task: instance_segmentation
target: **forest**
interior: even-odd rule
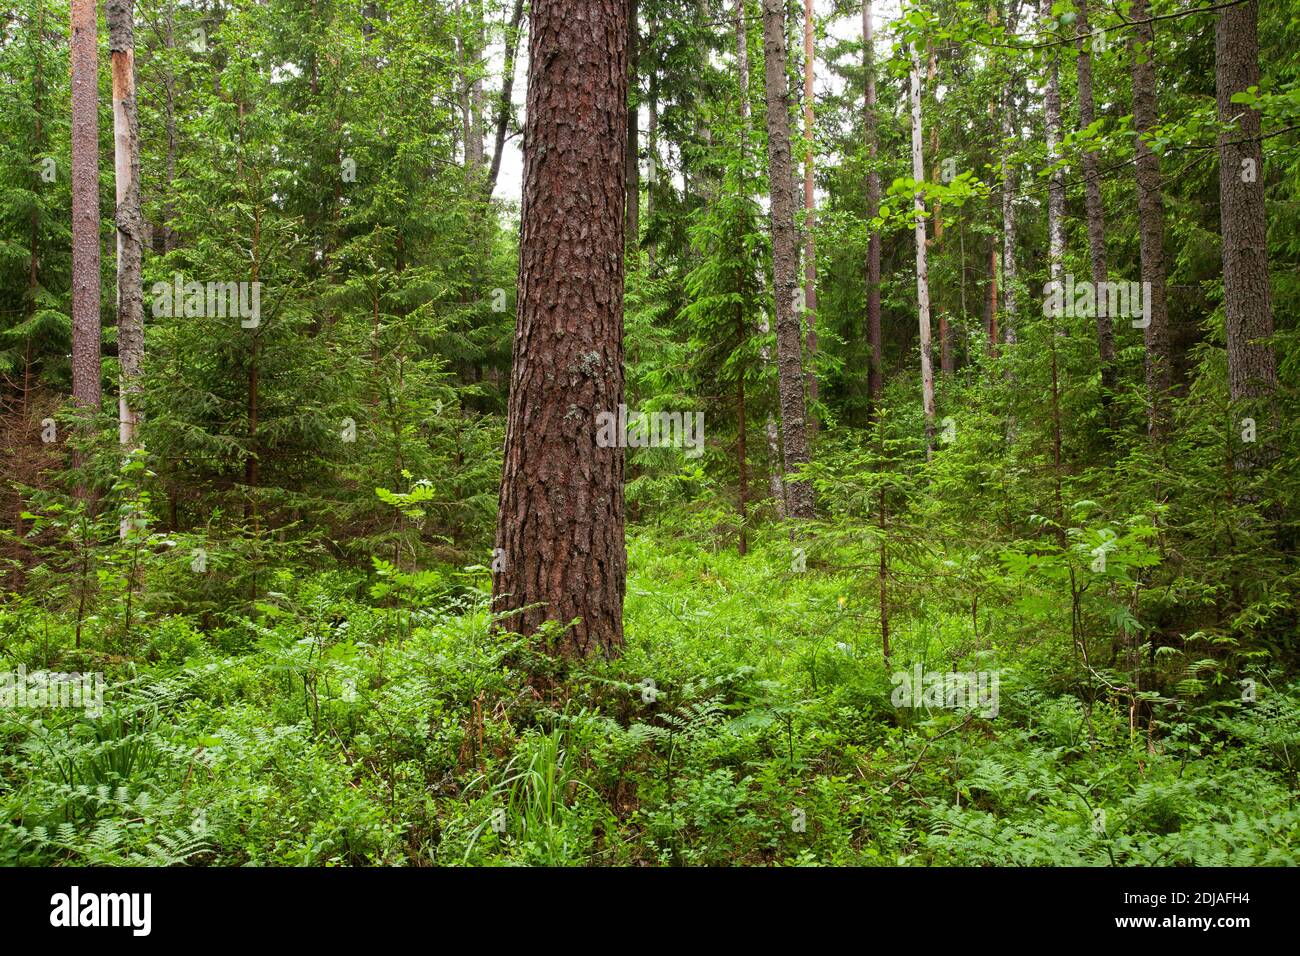
[[[0,859],[4,867],[1296,867],[1300,855],[1300,6],[1287,0],[14,0],[0,14]]]

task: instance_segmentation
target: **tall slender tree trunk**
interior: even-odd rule
[[[1278,386],[1276,360],[1270,341],[1274,328],[1269,281],[1266,212],[1264,202],[1260,111],[1232,101],[1232,95],[1259,86],[1258,33],[1258,0],[1248,1],[1219,11],[1216,27],[1216,91],[1218,119],[1227,129],[1220,135],[1219,180],[1226,335],[1230,395],[1234,402],[1271,396]]]
[[[628,0],[628,75],[629,101],[626,155],[626,189],[627,193],[625,230],[629,247],[636,251],[639,247],[639,209],[640,205],[639,164],[639,86],[638,69],[639,43],[638,0]],[[636,255],[632,261],[636,262]]]
[[[1085,207],[1091,278],[1095,289],[1102,289],[1107,281],[1107,254],[1098,155],[1097,151],[1085,148],[1082,158],[1085,193]],[[1087,129],[1096,121],[1091,50],[1091,29],[1088,17],[1087,0],[1079,0],[1077,77],[1080,129]],[[1104,301],[1097,304],[1095,317],[1101,380],[1101,400],[1107,405],[1112,401],[1117,385],[1116,350],[1113,321]]]
[[[141,388],[140,377],[144,348],[142,269],[143,241],[143,220],[140,197],[140,148],[138,115],[135,88],[133,24],[133,0],[107,0],[106,11],[112,70],[117,249],[117,321],[120,374],[119,407],[119,442],[128,449],[137,445],[138,411],[134,406]]]
[[[498,95],[494,137],[493,153],[485,186],[485,201],[490,200],[498,180],[511,113],[516,61],[524,4],[524,0],[514,0],[514,4],[504,37],[505,51],[501,87]]]
[[[743,556],[747,553],[748,499],[748,476],[746,454],[746,408],[745,385],[746,363],[741,362],[737,370],[736,393],[737,439],[736,451],[738,474],[738,514],[739,518],[738,555]],[[738,347],[743,345],[749,337],[748,329],[744,317],[743,304],[738,303],[736,309],[736,330]]]
[[[33,136],[30,147],[32,156],[38,156],[43,152],[45,143],[43,119],[44,104],[44,67],[42,54],[45,35],[45,7],[42,0],[38,0],[37,17],[34,35],[29,35],[34,66],[32,81]],[[29,329],[33,327],[39,305],[40,249],[40,205],[33,201],[29,218],[29,250],[25,316]],[[32,374],[32,333],[26,335],[24,346],[24,368],[20,420],[25,425],[29,408]],[[20,537],[23,532],[21,496],[15,496],[19,516],[16,521],[16,529]],[[40,187],[40,179],[33,163],[31,189],[34,194]]]
[[[751,113],[750,98],[750,74],[746,4],[745,0],[734,0],[734,36],[736,48],[739,106],[742,123],[742,166],[748,169],[748,136]],[[764,429],[767,449],[769,493],[779,518],[785,514],[785,493],[782,477],[782,462],[779,431],[774,415],[769,411],[766,416]],[[764,370],[772,364],[771,351],[765,341],[771,329],[766,313],[760,304],[758,327],[762,343],[759,348],[761,363]],[[764,270],[761,263],[755,263],[755,273],[760,289],[764,284]]]
[[[657,21],[653,19],[649,23],[646,46],[650,52],[649,68],[642,71],[648,74],[647,87],[648,105],[647,128],[647,149],[650,175],[647,185],[646,218],[652,229],[656,205],[656,187],[662,172],[659,167],[658,139],[659,125],[658,66],[655,54],[658,31]],[[647,257],[650,263],[655,263],[657,252],[655,240],[651,239],[647,241]],[[646,57],[639,56],[643,61]]]
[[[946,309],[940,307],[935,310],[939,337],[939,366],[943,377],[951,376],[955,370],[948,314]],[[932,181],[939,182],[941,174],[939,139],[939,123],[933,123],[930,128],[931,173]],[[935,197],[931,210],[932,235],[927,240],[927,245],[942,244],[943,229],[940,198]],[[933,43],[929,43],[927,68],[925,84],[926,88],[937,89],[938,56]]]
[[[474,14],[473,7],[456,0],[453,9],[456,19],[455,42],[458,72],[458,98],[462,121],[466,178],[476,185],[484,163],[483,133],[475,108],[475,88],[480,72],[477,61],[481,51],[476,50],[472,38],[477,34],[477,27],[466,20]]]
[[[912,176],[918,185],[913,197],[914,233],[915,239],[920,357],[927,455],[927,460],[933,452],[935,407],[934,382],[931,354],[931,328],[928,272],[926,248],[925,203],[919,185],[925,178],[922,145],[922,115],[919,53],[914,43],[911,50],[910,91],[911,142]]]
[[[804,0],[804,72],[803,113],[805,143],[804,170],[805,243],[804,260],[805,318],[807,329],[807,395],[809,403],[816,402],[818,395],[818,385],[814,365],[817,348],[816,325],[817,308],[815,235],[816,215],[814,167],[815,157],[814,82],[815,78],[815,21],[814,0]],[[816,415],[810,409],[808,423],[809,432],[815,435],[818,425]]]
[[[93,413],[98,410],[101,398],[100,360],[100,273],[98,121],[97,104],[97,21],[95,0],[71,0],[71,50],[72,254],[72,369],[74,401],[86,412]]]
[[[809,461],[799,320],[795,312],[797,260],[795,229],[795,202],[790,137],[789,90],[786,75],[787,58],[783,0],[763,0],[765,70],[775,309],[777,326],[778,382],[785,467],[792,472]],[[787,511],[791,518],[806,519],[813,517],[813,493],[809,480],[786,480]]]
[[[1008,156],[1012,151],[1012,142],[1016,135],[1015,98],[1013,88],[1008,84],[1002,91],[1001,129],[1003,142],[1001,152],[1002,193],[1002,288],[1005,320],[1002,331],[1005,342],[1012,345],[1017,341],[1016,320],[1018,300],[1016,250],[1016,220],[1014,202],[1017,185],[1016,171]],[[1011,0],[1006,28],[1014,33],[1018,19],[1020,7],[1020,0]]]
[[[985,306],[986,354],[992,358],[996,358],[998,354],[998,281],[999,251],[996,237],[989,236],[989,275]]]
[[[1007,156],[1011,149],[1010,141],[1014,133],[1011,117],[1013,106],[1011,92],[1007,91],[1003,107],[1002,130],[1004,142],[1001,161],[1002,181],[1002,285],[1004,318],[1002,332],[1005,343],[1012,344],[1016,343],[1017,273],[1015,253],[1016,249],[1016,221],[1014,203],[1017,180],[1014,167]]]
[[[1050,174],[1048,184],[1049,277],[1052,282],[1060,284],[1064,282],[1065,232],[1065,206],[1066,200],[1063,170],[1057,167]],[[1062,131],[1058,49],[1054,46],[1049,52],[1048,71],[1044,100],[1046,154],[1049,167],[1059,163]],[[1039,15],[1045,28],[1052,23],[1052,0],[1040,0]]]
[[[496,545],[501,562],[493,575],[494,609],[513,613],[507,625],[522,634],[534,634],[547,620],[569,625],[555,648],[566,656],[616,655],[623,643],[622,609],[626,583],[624,531],[624,434],[607,424],[618,420],[624,392],[623,309],[628,10],[626,0],[532,0],[517,314]]]
[[[174,251],[178,244],[178,234],[174,226],[175,216],[175,205],[172,198],[174,186],[178,145],[178,134],[176,120],[176,80],[173,68],[168,65],[165,83],[166,93],[166,124],[167,150],[165,167],[167,199],[163,206],[165,220],[163,246],[163,253]],[[174,6],[169,2],[167,15],[165,47],[170,51],[175,49]]]
[[[471,7],[474,18],[471,34],[474,40],[471,94],[472,122],[478,164],[481,169],[486,162],[485,147],[485,139],[487,126],[487,101],[484,78],[487,47],[486,18],[483,0],[473,0]]]
[[[1171,362],[1166,294],[1166,270],[1163,247],[1163,205],[1160,160],[1149,145],[1148,138],[1158,122],[1154,49],[1154,26],[1150,21],[1149,0],[1133,0],[1129,18],[1137,23],[1134,35],[1132,72],[1134,125],[1137,134],[1135,176],[1137,182],[1141,276],[1147,291],[1150,318],[1144,330],[1146,353],[1146,383],[1149,395],[1149,433],[1153,439],[1160,440],[1166,432],[1168,392],[1171,382]]]
[[[878,416],[883,393],[883,348],[881,322],[881,237],[878,229],[871,228],[868,239],[867,284],[867,325],[870,359],[868,374],[868,385],[872,417]],[[863,0],[862,6],[865,84],[864,106],[868,156],[867,191],[867,215],[870,220],[879,215],[881,189],[880,176],[876,166],[878,156],[877,105],[874,46],[874,33],[872,0]]]

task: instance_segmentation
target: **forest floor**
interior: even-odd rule
[[[66,620],[8,617],[12,649],[53,669],[102,669],[106,675],[105,715],[94,721],[71,709],[7,710],[0,778],[0,864],[108,863],[453,865],[458,864],[1252,865],[1300,863],[1300,810],[1296,798],[1300,687],[1261,683],[1253,700],[1226,700],[1193,683],[1174,696],[1133,695],[1100,660],[1084,671],[1070,654],[1069,611],[1024,582],[991,614],[943,578],[962,556],[899,560],[891,570],[890,661],[881,652],[876,547],[872,541],[824,536],[795,556],[781,529],[756,532],[746,557],[679,530],[639,527],[630,533],[625,652],[616,662],[559,663],[520,638],[490,632],[483,569],[470,569],[439,599],[364,596],[362,574],[280,574],[256,613],[203,632],[187,617],[162,617],[135,631],[131,655],[74,651]]]

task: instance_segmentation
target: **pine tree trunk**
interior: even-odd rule
[[[72,0],[70,45],[72,82],[71,131],[72,170],[72,371],[74,400],[84,411],[98,412],[101,398],[100,361],[100,273],[97,43],[97,21],[95,0]]]
[[[1137,182],[1141,276],[1149,297],[1149,320],[1144,331],[1146,351],[1146,382],[1149,395],[1149,433],[1153,439],[1162,438],[1166,430],[1168,392],[1171,381],[1171,364],[1166,296],[1166,271],[1163,247],[1163,206],[1160,161],[1147,142],[1147,137],[1158,122],[1154,52],[1154,27],[1151,23],[1148,0],[1133,0],[1129,18],[1139,24],[1135,27],[1132,72],[1134,125],[1137,134],[1135,176]]]
[[[622,609],[626,583],[622,447],[601,447],[598,415],[618,415],[624,392],[624,356],[622,340],[627,112],[627,0],[532,0],[518,300],[496,545],[501,563],[493,576],[494,608],[515,613],[504,622],[511,629],[530,636],[546,621],[579,622],[565,631],[556,649],[565,656],[616,655],[623,643]]]
[[[1277,388],[1276,358],[1269,340],[1274,330],[1268,270],[1267,223],[1263,189],[1260,111],[1231,101],[1232,95],[1260,85],[1257,35],[1258,0],[1247,0],[1243,4],[1219,10],[1216,28],[1216,90],[1218,119],[1229,128],[1220,135],[1219,179],[1226,334],[1230,395],[1235,402],[1271,395]]]
[[[868,383],[872,417],[878,415],[883,392],[883,350],[881,320],[881,239],[879,230],[871,229],[868,241],[867,285],[867,319],[870,360]],[[869,166],[867,184],[867,216],[872,220],[879,214],[881,187],[879,173],[875,166],[878,156],[877,107],[872,0],[863,0],[862,12],[863,24],[865,87],[865,120]]]
[[[1095,150],[1085,150],[1082,157],[1085,191],[1085,207],[1091,278],[1095,289],[1101,289],[1107,281],[1107,259],[1098,154]],[[1086,129],[1096,121],[1091,52],[1091,29],[1088,18],[1087,0],[1079,0],[1077,75],[1080,129]],[[1116,389],[1116,350],[1113,319],[1104,306],[1098,306],[1095,317],[1101,380],[1101,397],[1104,404],[1110,404]]]
[[[117,248],[117,310],[118,352],[121,376],[119,399],[119,441],[127,449],[137,444],[138,412],[134,406],[141,387],[140,377],[144,348],[142,285],[143,223],[140,196],[140,145],[134,69],[133,0],[107,0],[106,11],[112,71]]]
[[[805,318],[807,330],[807,398],[810,403],[818,401],[818,386],[814,366],[817,344],[815,327],[817,307],[815,237],[814,232],[816,220],[814,168],[815,129],[814,114],[815,42],[815,21],[814,0],[804,0],[804,80],[803,115],[805,143],[804,172],[805,241],[804,262]],[[818,425],[816,415],[810,409],[808,419],[808,431],[815,435]]]
[[[927,454],[928,459],[933,452],[935,406],[933,369],[931,359],[931,331],[929,289],[926,246],[925,205],[922,193],[919,188],[914,192],[913,207],[916,262],[920,356]],[[911,50],[910,92],[912,179],[920,184],[925,176],[922,148],[922,116],[919,54],[914,44]]]
[[[801,333],[795,307],[797,260],[795,233],[795,200],[790,137],[789,92],[786,75],[786,49],[783,0],[763,0],[765,67],[775,309],[777,324],[778,379],[785,468],[792,471],[809,461],[801,355]],[[786,480],[787,513],[794,519],[813,518],[812,485],[806,480]]]

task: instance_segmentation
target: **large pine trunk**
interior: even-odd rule
[[[618,413],[625,389],[622,335],[627,111],[627,0],[532,0],[518,297],[493,579],[494,609],[513,613],[506,625],[522,634],[533,634],[545,622],[577,623],[566,629],[555,650],[567,656],[616,655],[623,642],[622,614],[626,571],[622,447],[600,447],[597,416]]]
[[[71,98],[72,282],[72,373],[74,402],[91,413],[98,410],[101,398],[100,361],[100,270],[97,46],[97,21],[95,0],[72,0],[70,45],[72,84]]]
[[[1268,271],[1267,228],[1262,170],[1261,116],[1258,110],[1231,101],[1234,94],[1259,85],[1257,0],[1250,0],[1219,12],[1216,28],[1216,95],[1219,121],[1228,128],[1220,136],[1219,179],[1226,336],[1230,394],[1234,402],[1270,395],[1277,387],[1276,359],[1269,340],[1274,330]]]
[[[140,389],[140,375],[144,349],[142,286],[143,222],[140,197],[140,149],[138,115],[135,87],[133,27],[133,0],[108,0],[106,8],[112,71],[117,250],[117,324],[120,373],[119,412],[119,441],[128,449],[137,443],[138,415],[136,399]]]
[[[1171,377],[1171,364],[1166,296],[1166,270],[1163,248],[1163,204],[1160,161],[1146,139],[1158,123],[1154,53],[1154,30],[1147,0],[1134,0],[1129,17],[1138,24],[1135,28],[1132,72],[1134,125],[1137,133],[1135,174],[1138,195],[1139,241],[1142,280],[1148,290],[1149,320],[1144,330],[1146,353],[1145,361],[1147,390],[1149,394],[1149,434],[1155,439],[1162,437],[1167,429],[1167,406]]]
[[[784,5],[782,0],[763,0],[765,67],[771,219],[773,250],[774,301],[777,323],[778,379],[785,467],[792,471],[809,461],[801,353],[802,336],[794,305],[797,280],[797,258],[795,228],[795,203],[790,140],[789,94],[786,73],[787,54],[784,27]],[[810,481],[786,480],[786,496],[789,517],[804,519],[813,517],[813,496]]]

